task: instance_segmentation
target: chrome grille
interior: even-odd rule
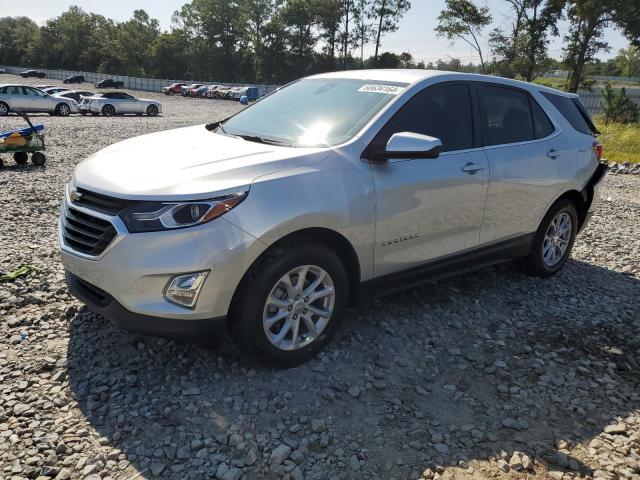
[[[111,222],[85,213],[67,204],[62,217],[62,233],[64,241],[69,247],[78,252],[88,255],[95,256],[101,254],[114,239],[117,233]]]

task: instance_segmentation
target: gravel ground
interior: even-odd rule
[[[425,286],[353,310],[330,348],[314,362],[286,371],[270,371],[248,361],[226,340],[211,349],[120,331],[86,309],[67,294],[56,250],[57,213],[63,185],[78,161],[106,145],[134,135],[218,119],[239,108],[235,103],[148,95],[164,102],[163,117],[37,117],[46,124],[49,143],[47,167],[16,167],[11,160],[0,174],[0,273],[27,263],[39,270],[0,287],[0,478],[113,479],[152,478],[181,479],[269,479],[566,478],[640,479],[640,197],[640,176],[610,174],[605,181],[603,204],[587,230],[579,237],[571,260],[560,274],[546,281],[526,277],[509,264]],[[0,130],[21,125],[19,118],[0,118]],[[14,77],[0,74],[0,83],[19,81]]]

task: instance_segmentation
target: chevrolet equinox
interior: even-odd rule
[[[225,328],[245,352],[275,366],[288,367],[308,360],[327,344],[340,325],[346,306],[366,294],[379,293],[517,258],[528,273],[544,278],[556,273],[567,260],[578,232],[585,227],[598,202],[600,181],[607,169],[599,160],[602,151],[594,124],[577,96],[533,84],[489,76],[420,70],[365,70],[316,75],[293,82],[221,122],[149,134],[114,144],[78,164],[65,192],[59,223],[59,245],[70,291],[92,309],[125,329],[166,336],[204,335],[217,325]]]

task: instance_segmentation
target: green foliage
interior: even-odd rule
[[[640,124],[636,123],[627,123],[627,124],[611,122],[605,124],[603,119],[595,118],[598,130],[602,133],[597,137],[604,147],[603,157],[610,161],[640,163]]]
[[[438,36],[444,37],[450,40],[460,39],[470,45],[479,55],[483,71],[486,71],[481,47],[479,42],[479,38],[483,29],[492,23],[492,17],[487,6],[478,8],[471,0],[446,0],[445,4],[445,8],[440,14],[438,18],[438,24],[435,30]]]
[[[33,63],[32,55],[34,50],[35,43],[37,42],[40,31],[36,23],[26,17],[2,17],[0,20],[0,64],[11,65],[23,63],[28,64]]]
[[[624,123],[637,123],[639,119],[639,108],[631,98],[627,96],[625,88],[613,89],[610,83],[606,83],[603,93],[604,102],[603,106],[605,113],[605,125],[611,122]]]

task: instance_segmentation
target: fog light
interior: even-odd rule
[[[210,271],[202,271],[173,277],[168,284],[164,295],[166,299],[173,303],[190,308],[194,308],[198,299],[199,293]]]

